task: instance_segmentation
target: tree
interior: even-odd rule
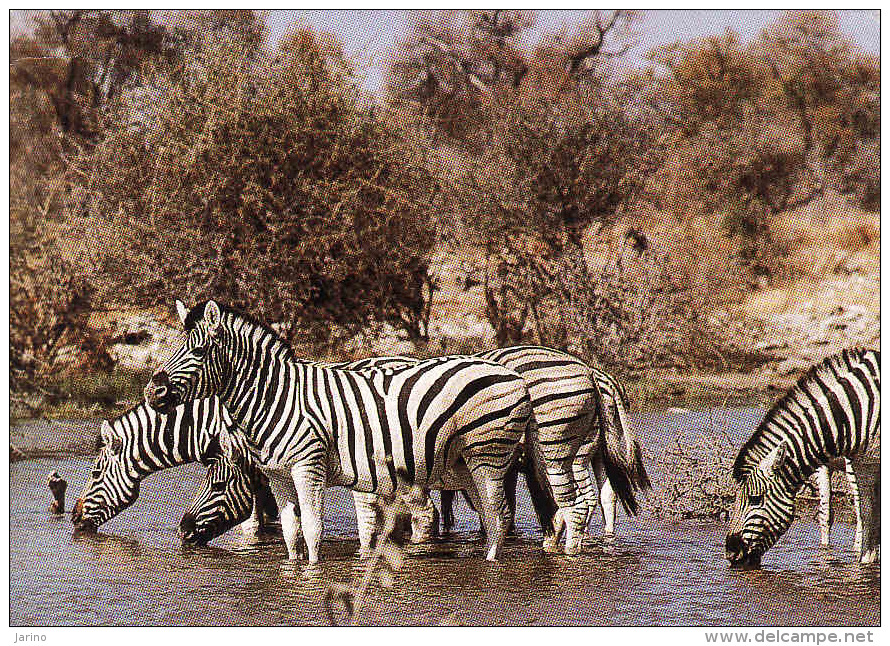
[[[529,315],[540,341],[562,346],[618,320],[622,316],[603,295],[606,286],[599,283],[588,267],[583,247],[584,234],[610,226],[623,208],[642,195],[647,177],[659,163],[658,146],[629,87],[617,81],[605,59],[620,55],[624,49],[611,30],[628,27],[629,14],[595,15],[573,35],[546,36],[528,58],[529,73],[519,88],[501,93],[494,105],[489,138],[467,177],[472,187],[461,207],[468,215],[465,226],[483,241],[489,255],[485,288],[487,311],[501,343],[520,341]]]
[[[74,161],[71,171],[71,210],[83,214],[83,232],[93,238],[87,249],[98,261],[102,297],[145,305],[169,302],[173,297],[217,298],[282,325],[283,333],[293,340],[302,332],[326,339],[337,325],[352,331],[373,324],[389,323],[417,338],[424,336],[430,283],[427,257],[434,235],[429,216],[437,190],[424,165],[423,153],[363,107],[348,64],[335,40],[303,30],[289,34],[273,54],[257,50],[252,29],[241,35],[217,38],[207,33],[197,53],[172,73],[155,75],[140,91],[121,96],[104,125],[106,136],[98,147]]]
[[[475,145],[474,135],[485,134],[491,100],[500,92],[519,87],[528,71],[518,40],[534,25],[534,14],[520,11],[493,10],[489,11],[451,11],[418,13],[410,26],[408,35],[391,61],[387,80],[386,93],[391,103],[406,105],[417,110],[432,122],[435,130],[461,143]]]

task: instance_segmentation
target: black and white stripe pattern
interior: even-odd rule
[[[218,449],[218,437],[221,432],[231,432],[233,421],[217,398],[192,401],[186,405],[172,408],[167,415],[159,414],[144,402],[116,418],[102,423],[99,440],[100,450],[82,495],[77,501],[72,512],[72,521],[82,529],[95,529],[131,505],[137,498],[141,480],[153,473],[166,468],[207,459]]]
[[[573,479],[569,485],[575,487],[568,497],[574,504],[579,498],[586,507],[585,526],[597,503],[597,495],[590,482],[589,468],[583,467],[584,461],[593,462],[598,481],[602,486],[600,501],[605,517],[605,533],[610,534],[614,531],[615,497],[604,467],[607,441],[620,453],[618,461],[630,465],[629,473],[622,472],[625,478],[643,486],[649,486],[636,442],[625,421],[626,393],[618,381],[604,372],[590,368],[575,358],[560,351],[534,346],[522,346],[482,353],[477,357],[507,364],[510,368],[523,375],[531,394],[534,413],[539,425],[549,429],[547,437],[556,439],[571,447],[579,430],[576,422],[591,420],[588,427],[581,427],[587,443],[578,441],[579,446],[590,448],[590,454],[576,456],[583,468],[567,474]],[[206,482],[199,496],[208,501],[204,509],[191,508],[217,526],[223,526],[224,519],[240,517],[246,510],[249,501],[234,495],[228,500],[217,497],[211,505],[208,491],[210,482]],[[355,493],[361,550],[367,552],[373,529],[373,497],[365,498]],[[388,367],[416,363],[416,359],[405,357],[383,357],[330,366],[351,368]],[[555,538],[552,527],[554,509],[541,505],[538,497],[532,496],[545,532],[551,535],[551,545]],[[432,531],[420,518],[414,518],[413,540],[420,541]],[[603,400],[603,411],[596,407],[594,398],[590,397],[593,388],[599,389]],[[443,493],[443,515],[450,512],[449,503],[451,497]],[[635,512],[636,504],[631,489],[626,505]],[[428,523],[432,521],[433,513],[426,513]],[[537,483],[531,475],[530,490]],[[512,480],[514,488],[516,473],[511,470]],[[620,462],[612,471],[623,468]],[[563,521],[560,531],[567,525]],[[217,505],[214,516],[213,504]]]
[[[309,561],[317,562],[322,528],[322,509],[325,484],[337,484],[368,493],[386,494],[396,490],[398,469],[403,471],[407,480],[425,488],[475,489],[482,501],[488,538],[487,559],[498,557],[506,529],[503,477],[517,454],[517,445],[533,420],[527,387],[520,376],[498,364],[467,357],[439,358],[400,368],[358,370],[333,369],[297,360],[288,346],[270,329],[212,301],[181,313],[187,334],[184,342],[146,388],[147,401],[158,410],[165,411],[180,403],[217,394],[255,446],[279,504],[288,552],[295,557],[297,528],[294,508],[299,498]]]
[[[861,562],[870,563],[879,559],[880,525],[880,355],[877,351],[857,349],[844,351],[828,358],[809,370],[787,394],[772,407],[751,437],[741,449],[735,462],[733,474],[740,487],[730,532],[726,540],[726,556],[733,566],[756,567],[765,551],[785,532],[793,519],[795,496],[804,482],[817,468],[833,459],[844,457],[849,459],[858,485],[862,522],[862,539],[859,553]]]
[[[237,525],[244,523],[243,529],[249,525],[252,530],[260,533],[264,531],[266,518],[277,518],[277,508],[266,478],[255,461],[250,455],[245,438],[242,433],[233,433],[229,439],[238,445],[238,450],[229,452],[233,457],[221,452],[214,455],[206,461],[208,466],[202,486],[180,522],[180,531],[184,542],[203,545]],[[252,522],[246,522],[252,515]]]
[[[554,548],[562,529],[566,529],[565,552],[576,553],[580,549],[581,539],[599,498],[590,478],[591,463],[595,467],[597,480],[604,484],[606,531],[614,531],[614,491],[629,513],[636,513],[639,508],[633,491],[649,487],[649,480],[642,462],[640,449],[626,420],[627,395],[619,382],[609,375],[564,352],[540,346],[515,346],[476,355],[510,368],[522,376],[529,390],[536,422],[541,453],[537,462],[545,466],[547,478],[559,509],[554,520],[555,533],[547,545]]]

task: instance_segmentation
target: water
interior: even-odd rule
[[[717,522],[668,523],[644,516],[630,520],[620,514],[617,540],[612,547],[595,538],[578,558],[544,554],[535,542],[540,536],[524,489],[520,483],[517,523],[522,539],[507,544],[501,563],[485,563],[476,516],[458,504],[456,536],[444,542],[410,547],[392,588],[373,587],[359,623],[379,625],[421,624],[524,625],[879,625],[880,621],[880,568],[859,566],[852,551],[853,527],[839,524],[833,529],[833,548],[819,548],[816,523],[798,519],[780,543],[765,555],[761,572],[730,571],[721,553],[727,527]],[[337,487],[328,492],[322,564],[289,563],[280,539],[251,544],[233,531],[204,548],[182,547],[175,529],[202,476],[202,469],[194,464],[162,472],[144,482],[138,503],[105,525],[99,535],[74,537],[69,519],[50,516],[46,475],[56,468],[69,482],[69,507],[83,486],[91,461],[81,458],[27,460],[10,465],[10,625],[205,625],[214,624],[301,625],[326,623],[323,595],[329,583],[348,585],[362,575],[362,563],[352,556],[357,547],[354,512],[348,492]],[[635,418],[643,442],[653,455],[677,434],[710,432],[714,418],[710,413],[677,411]],[[746,436],[763,411],[736,408],[728,412],[733,440]],[[654,484],[658,486],[657,466],[649,461]],[[599,521],[594,521],[594,536],[601,534]]]

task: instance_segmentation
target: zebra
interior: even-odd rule
[[[759,567],[762,555],[787,529],[793,519],[795,497],[798,490],[817,467],[835,458],[849,458],[857,483],[862,530],[859,558],[860,563],[872,563],[880,559],[880,353],[874,350],[850,349],[829,357],[811,368],[767,413],[753,434],[740,450],[733,467],[733,475],[740,488],[725,545],[725,555],[732,567]]]
[[[629,514],[637,514],[639,506],[634,495],[635,490],[646,490],[651,486],[642,459],[639,445],[626,421],[627,395],[620,383],[607,373],[591,367],[569,353],[540,346],[516,346],[482,353],[478,356],[508,367],[522,376],[529,389],[538,430],[538,444],[543,454],[541,462],[546,466],[549,486],[559,508],[554,519],[553,534],[545,539],[545,549],[554,550],[565,529],[565,553],[574,554],[580,550],[582,537],[600,500],[591,482],[590,467],[593,462],[598,487],[603,484],[602,500],[607,534],[614,534],[615,495]]]
[[[176,407],[168,416],[157,413],[143,401],[117,417],[102,422],[96,444],[98,454],[82,493],[72,509],[72,521],[81,532],[94,531],[133,504],[138,497],[141,480],[157,471],[193,462],[200,462],[209,467],[208,474],[211,482],[221,482],[224,476],[230,478],[225,498],[237,500],[237,504],[220,504],[220,496],[214,497],[203,491],[205,504],[194,503],[192,507],[204,507],[205,515],[190,519],[187,513],[180,522],[180,530],[186,542],[207,542],[240,522],[243,533],[251,534],[264,529],[264,518],[277,518],[277,509],[268,482],[251,460],[235,465],[219,453],[219,436],[222,431],[236,439],[239,434],[229,413],[216,396]],[[214,500],[220,505],[216,508],[223,521],[205,510]],[[358,368],[367,367],[367,359],[351,363]],[[365,527],[367,544],[374,527]],[[231,483],[244,484],[248,491],[242,491]],[[399,362],[394,358],[385,364],[394,365]]]
[[[597,506],[602,508],[604,519],[604,533],[607,539],[613,537],[617,500],[612,482],[613,477],[618,481],[622,493],[621,500],[628,513],[637,513],[638,506],[632,492],[651,487],[642,460],[639,446],[626,419],[626,410],[629,406],[627,394],[620,382],[607,373],[587,365],[575,357],[564,352],[540,346],[516,346],[479,353],[477,356],[501,363],[523,375],[529,387],[538,428],[551,428],[548,438],[551,447],[574,455],[572,468],[574,492],[563,496],[564,500],[572,499],[575,507],[587,512],[576,514],[574,532],[566,537],[566,553],[575,553],[580,547],[581,536]],[[442,516],[446,531],[453,525],[453,494],[444,493],[442,499]],[[566,526],[566,514],[562,514],[554,531],[545,537],[545,546],[552,551]],[[593,464],[599,497],[592,486],[588,469]],[[600,406],[589,394],[599,392]],[[562,485],[567,488],[570,483],[564,480]]]
[[[389,494],[396,488],[398,471],[404,471],[409,482],[431,489],[454,488],[471,490],[480,500],[487,534],[486,559],[498,560],[507,528],[503,481],[523,436],[537,440],[528,391],[521,376],[498,364],[468,357],[444,357],[397,368],[354,370],[329,368],[296,359],[289,345],[268,327],[247,316],[210,300],[189,310],[178,300],[177,309],[187,334],[183,343],[145,387],[146,401],[159,413],[199,398],[218,395],[252,443],[277,499],[289,557],[297,558],[296,543],[298,528],[295,507],[300,500],[302,528],[310,563],[318,563],[325,484],[342,485],[366,494]]]
[[[624,420],[624,410],[627,400],[626,393],[619,383],[606,373],[589,368],[573,357],[557,350],[535,346],[518,347],[481,353],[475,357],[503,362],[523,376],[530,391],[535,418],[539,426],[554,428],[548,437],[562,438],[566,446],[587,446],[574,440],[574,435],[585,434],[593,438],[591,451],[601,465],[597,473],[604,474],[606,462],[619,463],[613,470],[629,463],[632,472],[624,478],[648,486],[648,479],[639,456],[639,448]],[[431,536],[433,527],[438,528],[435,508],[428,499],[412,520],[412,542],[422,542]],[[218,524],[221,518],[236,517],[244,511],[234,507],[246,508],[247,502],[233,495],[228,501],[220,497],[215,502],[220,506],[214,518],[209,509],[202,509],[201,514],[212,524]],[[357,514],[361,547],[360,553],[366,551],[370,544],[371,523],[366,521],[365,510],[370,509],[371,499],[362,506],[363,501],[357,498]],[[350,364],[332,364],[338,366],[383,367],[418,362],[410,357],[380,357]],[[586,505],[585,523],[597,501],[595,493],[589,483],[589,470],[584,470],[587,481],[576,482],[577,489]],[[519,469],[514,465],[508,472],[505,483],[511,514],[515,506],[515,484]],[[605,394],[607,415],[603,416],[591,394],[591,382]],[[549,512],[536,508],[546,534],[554,535],[550,520],[554,514],[551,501]],[[615,501],[614,496],[604,506],[607,533],[613,532]],[[443,514],[450,514],[450,492],[442,491]],[[626,505],[636,511],[636,502],[631,489]],[[537,481],[525,469],[531,490]],[[615,447],[627,453],[613,458]],[[613,424],[606,423],[613,414],[616,418]],[[613,447],[612,452],[604,456],[607,446]],[[468,499],[474,510],[479,508]],[[603,474],[601,481],[610,482]],[[202,491],[198,498],[209,495]],[[550,377],[541,374],[550,370]],[[532,495],[535,504],[539,497]],[[210,486],[205,482],[204,491]]]
[[[93,531],[131,505],[138,498],[140,483],[145,477],[160,470],[192,462],[205,462],[219,451],[219,434],[236,432],[231,417],[218,398],[207,398],[173,408],[167,415],[160,415],[143,401],[116,418],[102,422],[97,440],[98,455],[82,493],[72,509],[72,521],[80,531]]]
[[[180,521],[180,533],[184,543],[203,545],[237,525],[244,525],[252,511],[256,521],[255,532],[262,533],[266,528],[264,518],[278,518],[277,505],[269,487],[268,481],[256,462],[251,457],[243,434],[235,433],[230,438],[240,444],[240,450],[232,452],[233,458],[221,452],[214,453],[207,461],[207,468],[202,487]]]

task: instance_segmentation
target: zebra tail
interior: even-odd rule
[[[627,397],[622,387],[614,379],[610,379],[613,385],[612,397],[615,403],[616,415],[609,415],[606,410],[601,393],[597,392],[598,404],[600,411],[599,431],[603,448],[603,462],[608,479],[627,513],[633,515],[638,514],[639,506],[635,496],[635,491],[644,491],[652,487],[643,462],[641,449],[626,418]]]
[[[546,475],[543,460],[543,453],[539,441],[537,425],[532,418],[527,429],[524,455],[522,457],[522,471],[525,477],[532,504],[541,526],[544,537],[552,536],[554,532],[553,521],[558,509],[553,493]]]

